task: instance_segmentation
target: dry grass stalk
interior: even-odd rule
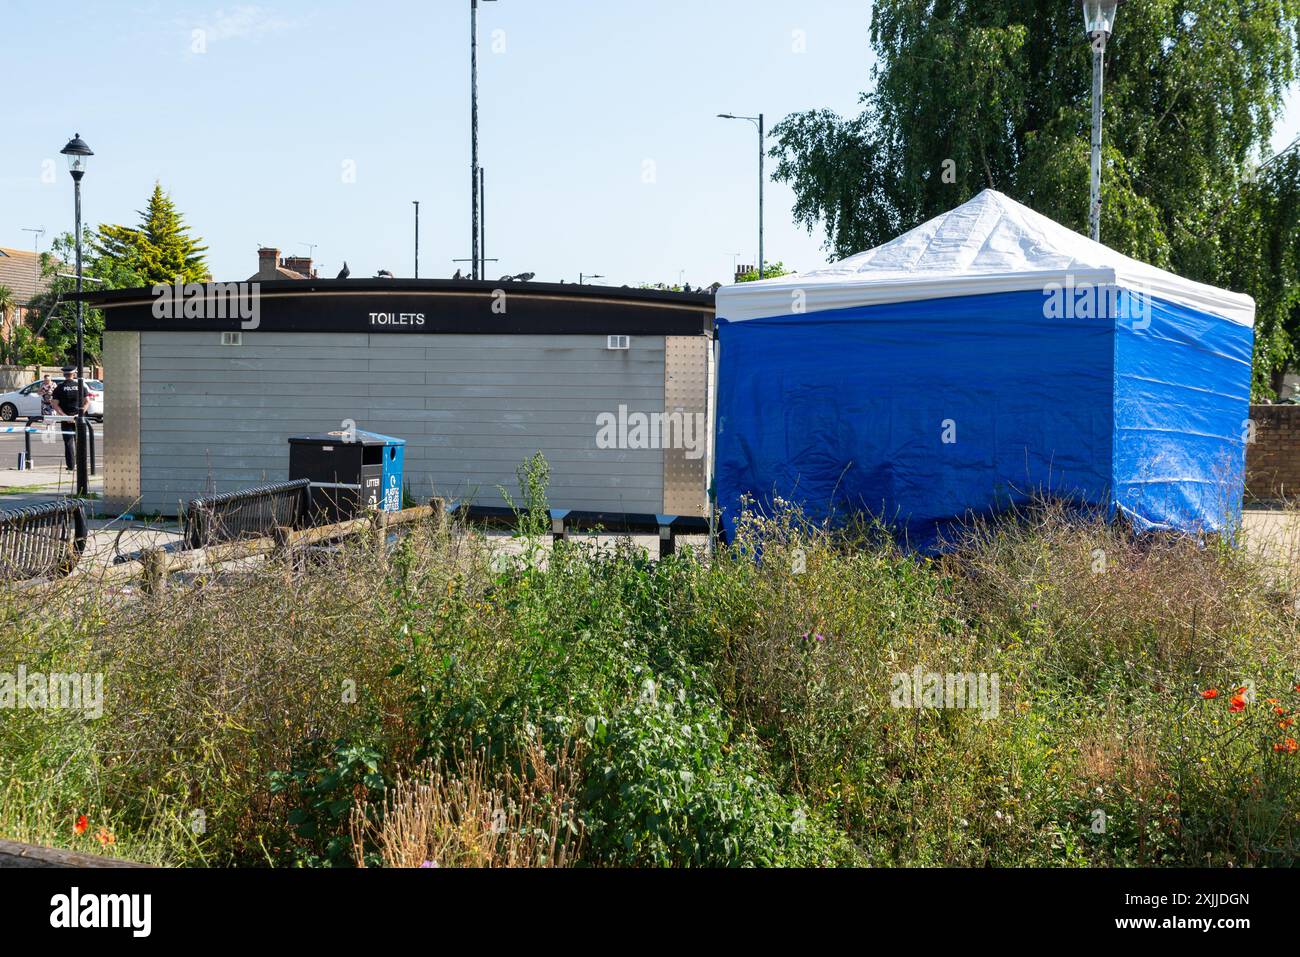
[[[353,810],[351,821],[354,852],[359,866],[364,866],[368,845],[387,867],[563,867],[571,864],[580,852],[583,834],[575,809],[581,756],[577,747],[562,747],[552,763],[538,735],[533,737],[522,755],[523,774],[506,769],[496,787],[487,757],[480,751],[466,750],[453,772],[440,762],[425,762],[413,777],[399,779],[377,809],[361,802]]]

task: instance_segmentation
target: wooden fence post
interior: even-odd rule
[[[272,555],[282,561],[284,565],[286,580],[291,581],[298,568],[297,556],[292,547],[292,527],[277,525],[272,527],[272,537],[274,544]]]
[[[371,535],[375,551],[379,556],[383,554],[387,536],[387,517],[389,513],[380,509],[374,513],[371,519],[372,525]]]
[[[141,562],[143,569],[143,589],[146,594],[154,595],[160,592],[165,586],[167,577],[166,568],[166,553],[160,548],[148,548],[141,555]]]

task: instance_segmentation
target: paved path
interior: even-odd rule
[[[88,568],[92,564],[104,566],[111,565],[116,557],[128,555],[149,547],[159,547],[178,542],[183,538],[182,528],[174,521],[151,522],[96,519],[90,522],[90,535],[86,550],[80,562]]]
[[[1300,512],[1290,508],[1273,509],[1248,509],[1243,514],[1243,537],[1245,547],[1262,561],[1276,569],[1279,573],[1294,574],[1300,567]]]
[[[65,471],[61,462],[56,466],[42,463],[35,469],[20,471],[15,468],[0,469],[0,510],[57,500],[71,496],[75,490],[75,473]],[[103,475],[90,476],[89,488],[93,496],[103,496]]]
[[[33,433],[31,443],[33,468],[21,471],[17,468],[19,453],[24,451],[24,435],[17,433],[0,433],[0,510],[56,500],[70,496],[75,488],[75,474],[64,469],[62,439],[56,435],[53,442],[42,441],[43,435]],[[102,463],[103,447],[102,426],[94,426],[99,474],[90,476],[90,490],[93,495],[102,495],[103,487]],[[3,423],[8,426],[23,426],[26,422],[20,421],[13,423]]]

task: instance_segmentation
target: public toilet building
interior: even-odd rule
[[[505,505],[499,486],[518,499],[517,467],[539,450],[550,465],[549,502],[553,508],[610,515],[673,515],[704,518],[711,449],[709,411],[713,295],[560,284],[387,279],[279,281],[146,288],[87,294],[89,304],[105,310],[105,497],[110,508],[174,515],[188,500],[288,478],[290,435],[366,430],[405,439],[405,486],[415,499],[438,495],[477,507]]]

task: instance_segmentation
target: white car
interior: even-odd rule
[[[40,382],[38,381],[19,390],[0,395],[0,420],[8,422],[18,418],[37,417],[41,416],[41,405],[39,392]],[[104,411],[104,386],[101,380],[87,379],[85,382],[89,397],[88,417],[102,423]],[[59,378],[53,380],[56,385],[64,380]]]

